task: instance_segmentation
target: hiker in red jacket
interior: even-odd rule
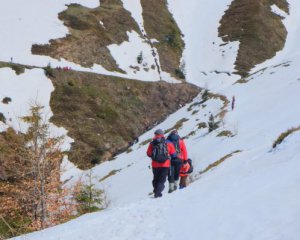
[[[152,182],[154,190],[153,190],[155,198],[162,197],[162,192],[165,186],[164,185],[166,181],[171,163],[170,164],[171,159],[176,158],[176,151],[172,143],[165,139],[163,130],[159,129],[155,131],[153,141],[149,145],[147,151],[147,156],[152,159],[153,180]]]
[[[179,189],[181,189],[187,187],[187,182],[188,174],[191,172],[192,168],[191,170],[191,165],[189,161],[184,161],[184,162],[181,167],[180,172],[180,178]]]
[[[168,177],[169,185],[169,193],[173,192],[173,191],[177,190],[178,186],[179,179],[181,166],[182,166],[183,162],[187,160],[188,159],[186,146],[183,139],[181,139],[179,135],[177,130],[173,130],[169,135],[167,139],[174,145],[177,155],[177,157],[172,159],[171,164],[171,165]]]

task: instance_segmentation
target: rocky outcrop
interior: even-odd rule
[[[229,7],[220,21],[219,36],[226,42],[239,41],[240,43],[237,58],[235,64],[235,68],[240,75],[244,77],[247,76],[248,72],[257,64],[261,63],[268,59],[274,57],[277,52],[283,49],[287,35],[287,32],[282,22],[282,17],[272,12],[271,7],[274,3],[280,8],[287,13],[289,12],[288,4],[286,0],[255,0],[251,1],[245,0],[234,0]]]
[[[69,29],[70,34],[63,38],[50,40],[50,44],[42,45],[32,45],[32,52],[33,54],[50,56],[57,59],[63,58],[67,60],[81,65],[85,67],[91,67],[95,64],[99,64],[110,71],[116,71],[123,72],[119,69],[115,60],[111,55],[107,47],[108,45],[115,44],[120,44],[125,41],[128,41],[127,31],[134,31],[139,32],[139,27],[128,11],[124,9],[122,2],[119,0],[101,0],[101,4],[99,7],[92,9],[84,7],[78,4],[70,4],[66,10],[59,14],[59,17]]]

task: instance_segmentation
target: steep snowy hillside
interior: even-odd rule
[[[0,101],[1,131],[12,125],[13,129],[25,131],[26,127],[18,118],[27,114],[32,103],[38,103],[45,106],[45,119],[53,122],[61,128],[53,127],[53,131],[57,135],[69,133],[73,140],[69,139],[65,144],[68,150],[72,141],[70,159],[82,169],[90,166],[91,159],[95,158],[104,161],[127,149],[134,139],[158,122],[191,100],[199,93],[199,89],[187,83],[175,84],[155,83],[160,80],[171,83],[181,83],[175,72],[179,70],[183,44],[179,30],[168,9],[166,4],[162,3],[164,21],[163,28],[172,30],[172,36],[167,32],[168,39],[159,41],[152,37],[163,38],[164,32],[155,32],[149,27],[149,37],[143,25],[154,26],[158,20],[151,18],[151,5],[143,6],[149,12],[142,23],[133,18],[141,14],[140,9],[134,9],[132,4],[118,0],[110,1],[71,1],[67,0],[53,5],[51,1],[45,0],[42,4],[38,1],[31,0],[20,10],[15,6],[23,6],[19,0],[14,0],[4,4],[0,10],[0,19],[8,24],[0,27],[0,31],[4,37],[1,43],[0,50],[0,96],[1,100],[9,97],[12,101],[8,104]],[[155,106],[161,111],[148,111],[149,106]],[[77,129],[85,121],[85,128]],[[22,98],[17,97],[22,91]],[[126,81],[134,79],[140,81]],[[50,11],[46,6],[51,6]],[[126,121],[128,126],[123,126]],[[34,24],[37,18],[39,22]]]
[[[193,101],[171,115],[163,122],[141,136],[129,150],[119,155],[112,161],[103,163],[93,168],[94,182],[99,189],[103,189],[110,204],[108,208],[99,212],[85,215],[64,224],[14,239],[41,240],[119,239],[170,240],[193,239],[216,240],[298,240],[300,233],[300,160],[299,148],[300,144],[300,107],[298,103],[300,99],[300,49],[298,45],[300,40],[300,3],[296,0],[289,0],[289,15],[282,11],[281,1],[266,1],[270,6],[270,11],[285,17],[282,21],[287,32],[286,42],[282,51],[277,52],[276,56],[254,67],[246,77],[242,78],[235,73],[240,42],[226,43],[219,37],[218,29],[222,18],[233,0],[221,0],[216,3],[203,0],[168,0],[168,5],[184,36],[185,48],[183,54],[183,59],[186,65],[186,81],[209,90],[208,99],[203,99],[204,90]],[[172,129],[177,128],[180,135],[185,138],[189,156],[194,161],[194,171],[190,178],[191,184],[186,188],[168,195],[166,187],[161,198],[153,200],[149,194],[152,190],[152,172],[149,159],[146,155],[147,146],[156,128],[163,128],[167,133]],[[135,1],[123,0],[124,6],[132,15],[141,30],[144,26],[142,8],[144,1]],[[81,177],[85,179],[89,171],[82,171],[70,165],[63,178],[72,184]],[[125,55],[133,46],[125,42],[111,51],[113,56]],[[207,124],[212,114],[219,123],[217,130],[209,132]],[[124,60],[121,56],[117,61],[122,70],[127,69]],[[234,95],[235,105],[231,106]]]

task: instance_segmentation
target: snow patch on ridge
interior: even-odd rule
[[[277,15],[283,18],[287,17],[288,15],[287,13],[282,10],[275,4],[274,3],[271,7],[271,11]]]
[[[140,27],[142,29],[144,29],[144,22],[142,13],[143,11],[142,6],[140,0],[122,0],[125,9],[126,9],[130,12],[132,16]]]
[[[151,50],[151,48],[149,44],[145,42],[145,40],[140,37],[139,34],[134,31],[130,32],[126,32],[129,38],[128,42],[126,41],[119,45],[115,44],[109,45],[108,48],[121,69],[127,72],[129,78],[138,78],[151,81],[155,81],[159,80],[159,77]],[[143,59],[141,63],[142,64],[138,64],[137,59],[138,55],[142,52]]]
[[[229,85],[240,77],[232,73],[235,72],[234,66],[239,46],[239,42],[225,44],[218,36],[218,32],[219,22],[232,0],[224,0],[218,1],[218,4],[212,1],[209,2],[205,0],[191,1],[168,0],[170,10],[173,14],[180,28],[184,35],[184,40],[186,44],[186,48],[184,52],[184,59],[186,63],[187,81],[202,87],[206,87],[216,91]]]

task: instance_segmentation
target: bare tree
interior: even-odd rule
[[[60,181],[60,165],[63,155],[60,149],[64,137],[50,137],[49,124],[42,119],[42,113],[43,107],[36,104],[31,107],[29,116],[22,117],[22,120],[29,125],[28,129],[25,135],[25,139],[28,151],[26,156],[31,164],[33,181],[32,204],[32,214],[34,218],[35,224],[40,225],[36,227],[43,229],[51,223],[46,222],[49,215],[48,208],[51,200],[50,195],[58,191],[61,184]]]

